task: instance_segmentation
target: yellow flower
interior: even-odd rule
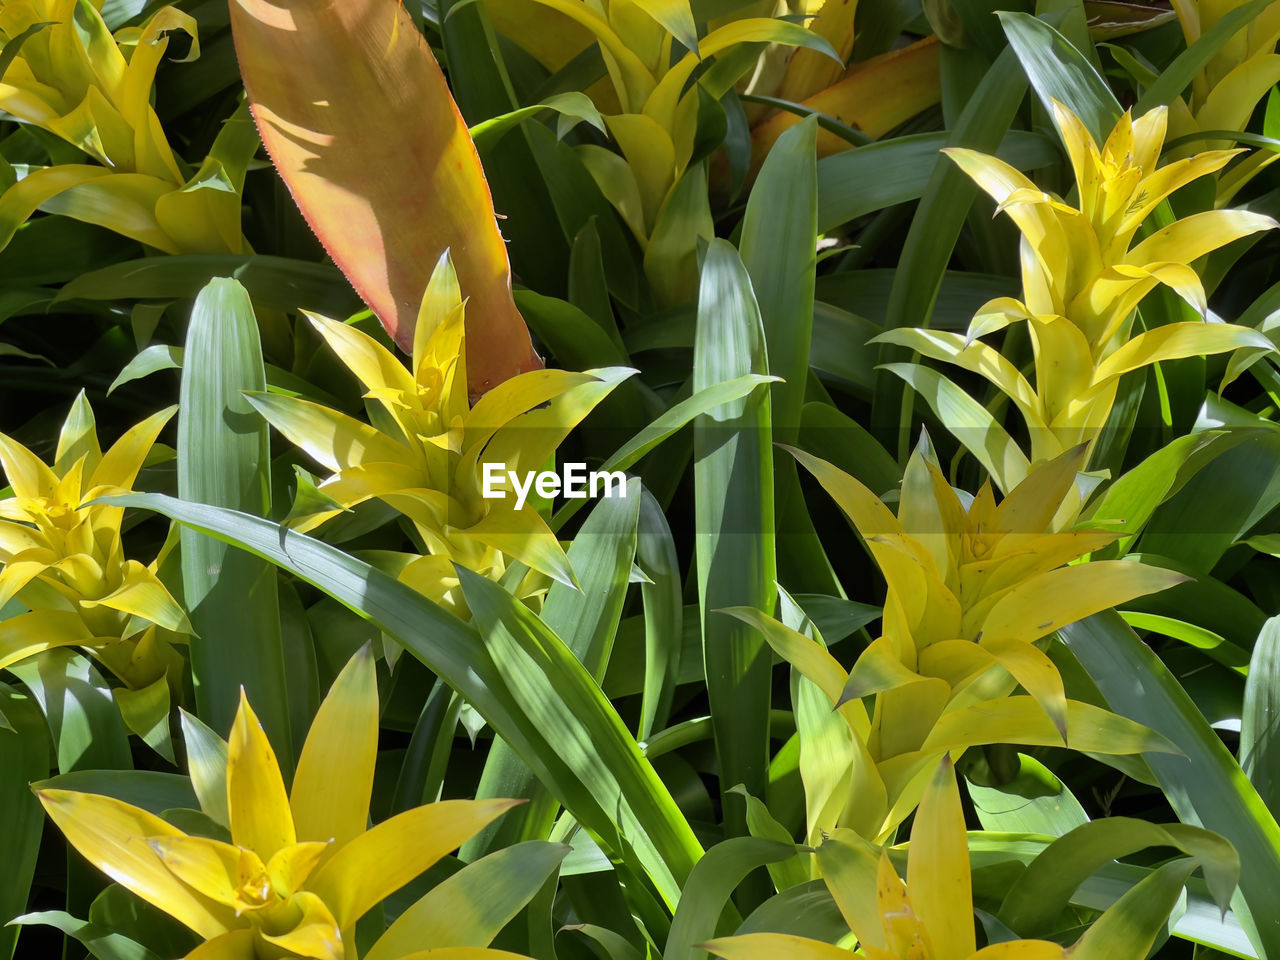
[[[205,813],[224,820],[232,842],[189,835],[149,812],[110,797],[49,788],[35,790],[42,804],[73,847],[113,880],[181,922],[208,941],[187,955],[190,960],[254,960],[259,957],[354,960],[353,929],[360,917],[520,800],[451,800],[417,807],[366,830],[377,750],[378,700],[373,657],[367,645],[343,669],[320,707],[300,757],[291,792],[286,790],[274,752],[243,693],[227,749],[226,767],[192,772]],[[384,935],[390,943],[416,939],[422,950],[430,946],[408,928],[428,930],[442,918],[410,908]],[[368,957],[390,960],[403,954],[374,945]],[[503,956],[495,951],[476,950],[475,957]]]
[[[29,610],[0,623],[0,670],[55,647],[73,646],[85,649],[133,691],[180,676],[183,660],[169,643],[191,632],[185,613],[156,576],[156,562],[148,566],[125,557],[120,535],[123,508],[88,503],[98,497],[128,492],[156,439],[175,409],[169,407],[131,428],[104,454],[100,449],[92,410],[82,391],[74,404],[60,434],[54,465],[47,465],[14,439],[0,433],[0,460],[14,495],[0,502],[0,606],[15,598]]]
[[[447,252],[435,269],[422,304],[415,333],[412,371],[371,337],[349,325],[312,315],[311,324],[365,387],[372,426],[315,403],[275,394],[253,395],[251,402],[273,426],[332,473],[318,488],[344,508],[378,498],[411,520],[431,555],[413,560],[400,571],[400,578],[439,602],[461,605],[453,561],[496,580],[514,559],[541,575],[572,584],[574,577],[558,540],[531,503],[517,507],[515,497],[484,498],[483,474],[486,461],[521,475],[542,469],[572,428],[633,371],[618,367],[579,373],[548,369],[524,373],[493,388],[472,406],[468,398],[464,333],[464,305]],[[300,529],[312,529],[340,511],[327,511],[303,520]],[[527,580],[526,595],[540,586]]]
[[[0,85],[0,109],[25,122],[49,131],[84,152],[99,164],[62,164],[30,169],[0,196],[0,249],[37,208],[101,225],[168,253],[243,252],[244,244],[240,227],[240,192],[247,163],[256,148],[257,138],[243,109],[229,121],[197,173],[187,177],[173,153],[150,100],[156,70],[166,51],[170,32],[185,32],[191,39],[190,60],[199,55],[196,20],[174,7],[161,7],[140,27],[124,29],[112,36],[100,12],[103,0],[9,0],[0,7],[0,41],[17,49]]]
[[[1031,438],[1030,463],[1043,463],[1082,443],[1091,445],[1107,421],[1121,376],[1157,362],[1248,347],[1270,348],[1270,342],[1255,331],[1224,323],[1174,322],[1132,335],[1134,310],[1145,295],[1163,283],[1206,316],[1206,296],[1192,262],[1242,236],[1277,226],[1270,217],[1245,211],[1217,210],[1195,214],[1162,227],[1134,245],[1138,229],[1169,195],[1192,180],[1220,169],[1237,151],[1210,151],[1156,168],[1166,129],[1166,108],[1156,108],[1134,122],[1125,114],[1100,149],[1071,111],[1055,103],[1055,116],[1073,167],[1080,198],[1079,209],[1041,191],[1021,173],[996,158],[960,148],[945,151],[1020,228],[1023,299],[999,298],[981,308],[964,336],[941,331],[907,329],[888,331],[879,338],[979,373],[1007,395],[1024,419]],[[1029,462],[1004,438],[959,437],[992,469],[997,484],[1007,492],[1025,476]],[[1034,387],[1009,360],[979,339],[1020,320],[1029,324],[1035,358]],[[996,452],[979,448],[993,442],[1007,448]]]
[[[835,803],[810,803],[809,840],[842,825],[873,839],[887,834],[911,812],[919,795],[921,773],[945,753],[981,743],[1024,743],[1118,752],[1160,748],[1135,725],[1105,711],[1067,699],[1058,670],[1036,642],[1075,621],[1187,579],[1178,573],[1123,560],[1065,565],[1119,537],[1120,533],[1096,531],[1053,532],[1053,518],[1074,486],[1086,452],[1082,445],[1035,470],[998,505],[988,484],[966,505],[926,454],[918,450],[907,464],[897,517],[864,485],[825,461],[794,450],[859,531],[887,582],[882,634],[865,649],[848,673],[816,642],[746,607],[728,611],[759,627],[772,647],[818,687],[849,727],[840,745],[852,770]],[[1029,696],[1010,696],[1020,684]],[[875,697],[870,716],[862,701]]]

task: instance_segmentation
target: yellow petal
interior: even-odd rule
[[[407,448],[370,426],[336,411],[312,402],[276,394],[249,395],[248,400],[268,422],[315,460],[334,473],[366,461],[397,462],[405,460],[409,452]]]
[[[1075,482],[1077,473],[1084,465],[1088,455],[1088,448],[1082,444],[1034,470],[1000,503],[995,512],[995,522],[998,530],[1004,533],[1040,535],[1047,531],[1063,500]],[[997,557],[1008,550],[1001,550],[1006,538],[1002,538],[993,555]]]
[[[944,758],[926,789],[913,824],[908,854],[907,877],[908,892],[915,912],[928,931],[934,949],[933,960],[965,960],[976,950],[969,858],[964,819],[953,766],[949,758]]]
[[[1065,741],[1067,734],[1067,702],[1062,679],[1057,668],[1045,653],[1030,643],[1014,639],[984,639],[982,645],[1044,709]]]
[[[887,851],[882,850],[878,864],[876,898],[888,948],[887,955],[915,960],[918,956],[922,960],[933,956],[928,931],[915,913],[908,892],[893,867]]]
[[[1134,598],[1163,590],[1185,581],[1187,577],[1174,571],[1121,560],[1108,560],[1066,567],[1040,574],[1012,588],[995,603],[981,625],[984,637],[995,639],[1017,639],[1030,642],[1086,617]]]
[[[4,434],[0,434],[0,465],[17,498],[42,499],[53,497],[60,480],[51,469],[25,447]]]
[[[346,929],[377,903],[419,875],[446,854],[459,846],[507,810],[523,801],[511,800],[449,800],[414,808],[379,824],[357,837],[330,857],[309,880],[305,886],[332,908],[341,928]]]
[[[1186,357],[1208,355],[1249,347],[1271,350],[1273,346],[1267,337],[1250,328],[1221,323],[1179,322],[1156,327],[1132,339],[1100,364],[1094,378],[1095,385],[1103,384],[1128,372],[1154,363]]]
[[[185,613],[154,574],[136,561],[127,561],[124,584],[110,594],[97,600],[82,600],[81,605],[88,608],[102,606],[136,616],[169,630],[180,633],[190,633],[192,629]]]
[[[109,797],[52,789],[35,791],[47,813],[77,851],[110,878],[206,938],[215,937],[228,929],[233,921],[230,910],[190,889],[171,873],[147,842],[148,838],[183,837],[181,831],[148,812]]]
[[[138,473],[161,431],[176,411],[176,406],[170,406],[133,426],[108,449],[91,475],[87,487],[91,489],[101,486],[113,486],[127,489],[131,488]]]
[[[411,395],[416,395],[417,387],[415,380],[402,361],[373,338],[354,326],[307,312],[306,317],[338,357],[369,391],[385,387]]]
[[[69,611],[55,610],[36,610],[0,621],[0,670],[43,651],[56,647],[83,644],[93,640],[92,635],[78,614]]]
[[[461,289],[447,249],[441,255],[434,268],[419,308],[414,334],[412,368],[415,380],[421,382],[424,360],[433,359],[438,363],[448,357],[457,357],[465,369],[465,361],[459,357],[460,350],[464,349],[462,317],[456,313],[462,304]],[[440,356],[432,356],[434,347],[453,347],[442,351]],[[444,335],[433,343],[439,330]],[[453,317],[453,327],[447,326]]]
[[[315,841],[306,841],[282,848],[272,857],[266,866],[266,871],[275,890],[285,896],[293,894],[301,888],[331,844],[327,842]]]
[[[259,721],[249,704],[242,688],[239,705],[228,746],[228,763],[227,778],[229,825],[233,841],[236,845],[251,850],[264,861],[268,860],[280,849],[297,842],[287,795],[275,754]]]
[[[1192,215],[1156,232],[1133,248],[1124,258],[1125,263],[1137,266],[1166,261],[1188,263],[1239,238],[1261,231],[1276,228],[1276,222],[1268,216],[1241,210],[1213,210]]]
[[[237,929],[216,937],[203,943],[187,954],[182,960],[256,960],[255,941],[255,932],[249,929]]]
[[[817,858],[824,880],[844,919],[860,943],[884,948],[885,944],[884,933],[876,904],[876,889],[880,857],[877,848],[851,829],[839,828],[818,847]]]
[[[299,912],[296,924],[285,932],[277,935],[267,935],[265,925],[261,935],[263,940],[286,952],[286,956],[293,956],[323,960],[343,960],[346,955],[341,932],[329,908],[319,896],[303,891],[290,898],[286,907]]]
[[[290,797],[296,835],[302,840],[331,841],[335,851],[366,829],[377,750],[379,705],[375,670],[370,646],[366,644],[355,654],[339,674],[317,712],[300,755]]]
[[[210,838],[180,835],[169,837],[151,837],[147,842],[156,855],[175,876],[198,893],[227,906],[236,904],[238,890],[256,878],[265,885],[267,881],[266,870],[260,859],[250,851]],[[263,901],[270,894],[269,887],[263,886],[261,891]]]

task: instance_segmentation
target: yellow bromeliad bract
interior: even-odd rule
[[[1206,293],[1192,264],[1202,256],[1244,236],[1277,226],[1270,217],[1244,210],[1211,210],[1173,221],[1134,244],[1140,227],[1173,191],[1224,166],[1238,151],[1210,151],[1157,168],[1166,128],[1167,109],[1158,107],[1137,120],[1122,116],[1101,150],[1074,114],[1055,103],[1055,117],[1073,167],[1080,198],[1078,209],[1042,191],[1021,173],[996,158],[969,150],[950,149],[945,152],[1012,218],[1020,230],[1023,299],[999,298],[981,307],[965,335],[924,329],[891,330],[877,339],[906,346],[930,358],[952,363],[985,377],[1010,399],[1025,421],[1031,440],[1030,461],[1004,437],[1005,450],[973,449],[996,442],[994,437],[959,436],[992,470],[994,481],[1007,492],[1023,479],[1030,465],[1047,461],[1082,443],[1092,445],[1108,419],[1122,375],[1158,362],[1249,347],[1270,349],[1270,342],[1254,330],[1218,322],[1173,322],[1133,335],[1134,310],[1145,295],[1162,283],[1207,317]],[[1035,350],[1034,387],[1006,357],[980,339],[1014,322],[1027,322]],[[892,365],[895,372],[911,378],[910,365]]]
[[[36,795],[71,845],[113,880],[186,925],[207,942],[188,954],[188,960],[254,960],[261,957],[354,960],[353,925],[369,910],[521,800],[451,800],[415,807],[367,829],[377,747],[379,707],[373,657],[367,645],[342,670],[318,711],[301,754],[291,791],[287,791],[273,750],[243,693],[226,751],[225,767],[209,764],[191,773],[204,812],[229,830],[231,842],[187,834],[152,813],[108,796],[38,787]],[[367,954],[379,960],[400,960],[432,947],[430,932],[447,919],[428,909],[410,907]],[[477,947],[457,957],[513,956]],[[393,945],[415,943],[409,953]]]
[[[986,743],[1023,743],[1116,753],[1160,748],[1161,739],[1108,712],[1067,698],[1057,668],[1036,642],[1071,623],[1134,598],[1168,588],[1187,579],[1178,573],[1123,560],[1066,565],[1114,540],[1119,533],[1089,530],[1053,532],[1053,519],[1074,483],[1086,452],[1082,445],[1038,468],[998,504],[988,484],[967,505],[947,482],[927,452],[917,451],[908,462],[897,517],[863,484],[825,461],[793,450],[859,530],[888,584],[882,631],[847,672],[817,641],[745,607],[728,611],[759,627],[776,651],[819,689],[848,725],[839,747],[848,757],[850,777],[829,796],[809,797],[809,842],[839,826],[848,826],[871,840],[886,835],[911,812],[919,796],[921,773],[946,752]],[[875,697],[869,714],[862,698]],[[1019,684],[1028,695],[1010,696]]]
[[[0,196],[0,248],[37,209],[95,223],[168,253],[239,253],[245,250],[240,224],[240,194],[247,165],[257,145],[257,137],[243,109],[228,121],[208,156],[193,176],[185,173],[170,146],[150,99],[156,71],[167,49],[169,33],[182,32],[191,38],[190,60],[199,55],[196,19],[174,7],[162,7],[141,26],[123,29],[112,35],[101,14],[102,0],[10,0],[0,5],[0,40],[15,53],[0,84],[0,109],[22,121],[47,130],[87,154],[96,164],[61,163],[42,168],[29,167],[19,179],[11,169],[7,188]]]
[[[165,409],[131,428],[104,454],[100,448],[92,409],[82,392],[72,407],[60,435],[54,464],[49,466],[20,443],[0,433],[0,462],[14,494],[0,502],[0,607],[14,598],[29,610],[0,623],[0,670],[54,648],[70,646],[85,649],[125,685],[121,703],[128,721],[129,692],[153,688],[167,713],[169,683],[179,683],[184,660],[170,644],[184,639],[191,629],[183,610],[156,576],[156,562],[148,566],[126,557],[121,540],[122,508],[89,503],[98,497],[129,492],[158,435],[175,410]]]
[[[381,500],[411,520],[430,553],[400,568],[400,578],[438,602],[460,604],[453,561],[496,580],[513,560],[523,563],[542,578],[527,578],[523,596],[546,587],[546,577],[573,584],[573,574],[558,540],[534,506],[511,497],[484,498],[484,463],[521,475],[542,469],[570,431],[632,371],[626,368],[609,368],[578,373],[549,369],[523,373],[495,387],[472,405],[468,398],[464,330],[464,304],[447,252],[435,269],[422,304],[415,333],[412,371],[373,338],[348,325],[318,316],[309,316],[316,330],[365,387],[372,426],[312,402],[271,393],[252,397],[253,406],[291,441],[332,472],[318,489],[346,508],[371,499]],[[302,521],[300,529],[311,529],[339,512],[327,510]]]

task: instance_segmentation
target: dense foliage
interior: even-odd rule
[[[1048,0],[991,7],[965,0],[196,0],[0,0],[0,584],[0,921],[0,958],[418,960],[704,960],[1002,960],[1280,957],[1280,282],[1274,285],[1280,210],[1280,0]]]

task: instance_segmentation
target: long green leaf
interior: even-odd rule
[[[950,143],[950,133],[927,133],[888,139],[825,158],[818,163],[818,230],[824,232],[846,222],[893,205],[918,199],[923,194],[938,163],[944,161],[939,151]],[[1019,169],[1030,170],[1049,165],[1059,159],[1054,145],[1042,136],[1021,131],[1009,131],[996,154]]]
[[[247,391],[264,392],[266,380],[257,325],[248,293],[233,279],[213,279],[197,297],[187,334],[178,425],[178,491],[183,499],[264,515],[269,512],[270,468],[268,427],[242,395]],[[190,644],[198,716],[216,731],[230,731],[243,686],[285,768],[292,769],[291,733],[275,570],[269,564],[190,529],[181,530],[183,591],[194,631]]]
[[[1232,903],[1260,956],[1280,956],[1280,903],[1274,895],[1275,877],[1280,876],[1280,827],[1234,759],[1168,669],[1114,613],[1096,615],[1064,629],[1060,635],[1102,692],[1112,710],[1160,733],[1174,743],[1185,756],[1150,753],[1145,757],[1180,820],[1224,835],[1235,847],[1241,858],[1240,890]]]
[[[639,480],[630,480],[624,497],[609,497],[599,500],[573,541],[566,555],[581,588],[556,583],[549,589],[540,617],[598,682],[602,680],[618,627],[636,551],[637,524],[641,501]],[[465,845],[461,854],[467,861],[522,840],[545,840],[553,824],[557,807],[556,801],[509,745],[497,741],[490,752],[477,791],[477,798],[522,797],[532,801],[484,830]]]
[[[709,410],[694,421],[695,540],[706,681],[719,761],[721,793],[741,783],[754,796],[764,796],[767,775],[771,656],[759,634],[737,620],[716,613],[723,607],[745,605],[771,613],[775,594],[773,482],[770,399],[765,387],[741,399]],[[768,371],[764,332],[749,277],[734,247],[717,239],[707,249],[700,286],[693,383],[695,392],[727,380]],[[729,824],[735,834],[745,834],[745,803],[733,796]]]
[[[999,16],[1010,43],[1046,110],[1052,115],[1051,101],[1055,100],[1070,108],[1083,123],[1098,143],[1103,143],[1122,112],[1119,102],[1089,60],[1061,34],[1046,23],[1028,14],[1015,12],[1000,12]]]
[[[523,640],[538,639],[537,657],[525,657],[526,673],[502,674],[476,628],[459,620],[412,589],[338,549],[258,517],[154,494],[105,499],[117,505],[150,509],[258,555],[312,584],[398,640],[430,669],[459,691],[552,789],[575,818],[610,845],[626,841],[667,903],[673,903],[701,848],[674,801],[593,679],[543,624],[495,584],[461,571],[472,611],[480,606],[515,622]],[[567,751],[568,743],[591,746]]]
[[[966,216],[978,192],[976,185],[955,165],[948,163],[935,167],[908,232],[894,280],[884,324],[886,331],[910,325],[928,326],[945,272]],[[1007,50],[992,64],[957,121],[948,144],[986,151],[997,149],[1025,95],[1025,84],[1011,79],[1013,54]],[[881,436],[891,447],[905,449],[910,433],[910,422],[899,422],[904,396],[903,383],[894,377],[880,377],[876,383],[871,421],[899,434],[895,437]],[[909,351],[886,344],[879,349],[881,363],[906,360]]]
[[[1241,718],[1239,757],[1242,768],[1273,815],[1280,814],[1280,740],[1278,726],[1280,722],[1280,617],[1273,617],[1267,621],[1258,637],[1250,660]]]
[[[29,788],[30,782],[43,777],[48,769],[47,732],[39,710],[30,698],[6,684],[0,683],[0,718],[5,726],[0,731],[0,821],[6,825],[0,833],[0,862],[6,863],[6,880],[0,887],[0,918],[9,918],[21,912],[26,906],[36,864],[44,818],[43,811]],[[16,926],[0,927],[0,956],[6,960],[14,956],[20,931]]]

